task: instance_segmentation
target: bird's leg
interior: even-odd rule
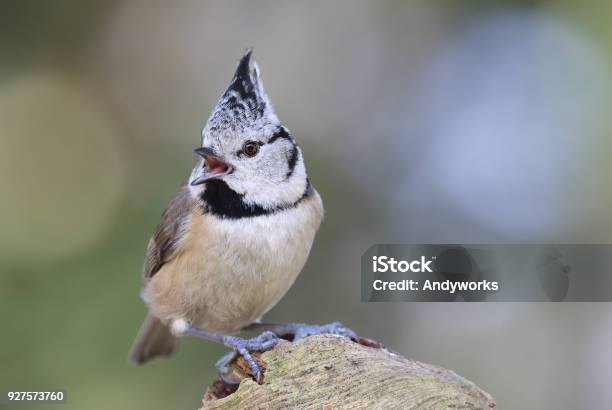
[[[229,384],[235,384],[237,381],[228,378],[229,370],[229,364],[235,357],[237,353],[242,356],[249,366],[257,382],[261,384],[262,376],[261,370],[251,353],[256,351],[259,352],[268,351],[281,341],[273,332],[265,331],[254,338],[246,339],[235,336],[213,332],[182,322],[178,326],[180,330],[174,332],[180,335],[191,335],[222,344],[233,351],[225,355],[217,362],[216,366],[222,379]]]
[[[279,324],[267,323],[252,323],[243,330],[256,331],[269,331],[281,336],[286,334],[294,336],[294,341],[304,338],[311,335],[320,334],[333,334],[342,335],[350,338],[355,341],[360,337],[352,330],[346,327],[339,322],[332,322],[332,323],[321,325],[313,325],[302,323],[283,323]]]

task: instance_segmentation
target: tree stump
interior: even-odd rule
[[[234,374],[242,380],[237,388],[217,380],[210,385],[205,393],[201,410],[207,409],[284,409],[289,408],[316,409],[489,409],[496,406],[494,399],[474,384],[449,370],[407,359],[366,338],[357,343],[345,337],[333,335],[314,335],[293,343],[281,343],[271,350],[256,357],[264,370],[264,379],[262,385],[258,385],[248,373],[248,368],[241,358],[232,363]]]

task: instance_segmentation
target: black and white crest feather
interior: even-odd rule
[[[258,65],[252,59],[252,50],[248,49],[240,61],[230,84],[216,105],[203,131],[203,135],[223,133],[224,131],[239,132],[247,129],[252,130],[262,129],[266,127],[278,125],[279,121],[265,92],[260,78]]]

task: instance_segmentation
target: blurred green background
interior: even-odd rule
[[[268,321],[343,322],[364,336],[379,340],[408,357],[454,369],[492,394],[502,409],[612,408],[612,310],[608,304],[433,304],[366,304],[360,302],[360,256],[371,244],[411,242],[527,242],[594,243],[612,240],[611,140],[612,4],[605,1],[339,1],[289,2],[2,0],[0,18],[0,315],[0,389],[66,389],[68,398],[65,409],[196,408],[214,373],[214,362],[224,349],[201,340],[184,339],[178,356],[139,368],[126,365],[126,354],[146,310],[138,294],[145,247],[160,214],[196,160],[191,150],[200,144],[200,129],[247,46],[254,46],[264,83],[279,115],[302,146],[312,181],[324,199],[327,215],[303,273],[283,301],[265,317]]]

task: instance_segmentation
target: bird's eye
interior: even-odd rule
[[[244,144],[243,149],[244,154],[250,157],[256,156],[259,150],[259,144],[255,142],[251,141],[249,141]]]

